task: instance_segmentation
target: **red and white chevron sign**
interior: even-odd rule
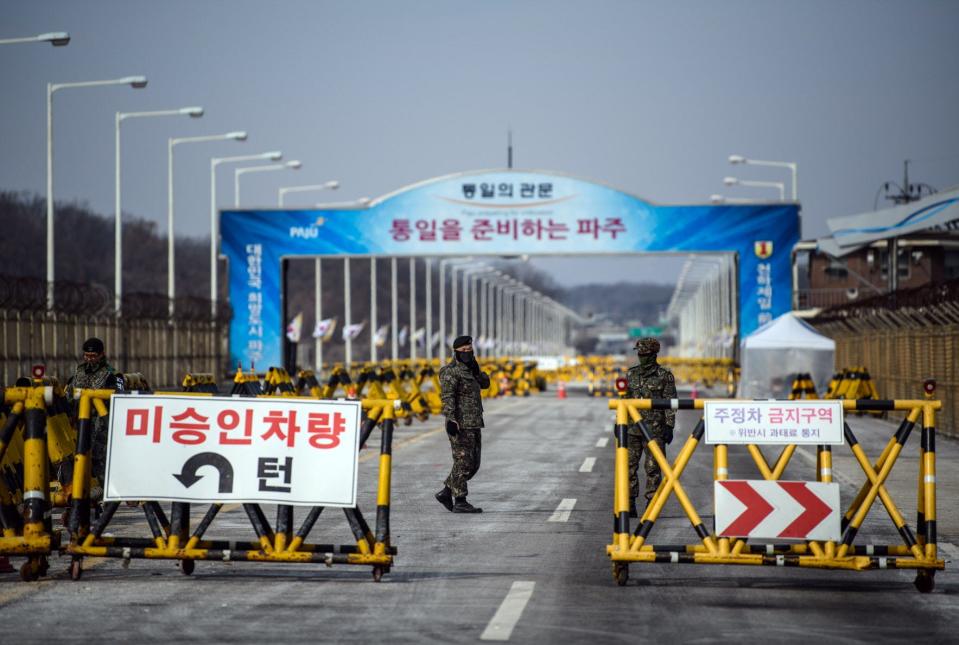
[[[742,537],[771,539],[840,540],[840,504],[839,485],[835,483],[753,480],[728,480],[714,482],[716,535],[724,537]]]

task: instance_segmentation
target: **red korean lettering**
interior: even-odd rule
[[[598,239],[599,233],[599,224],[598,219],[583,219],[577,220],[578,225],[578,229],[577,233],[580,235],[592,235],[594,239]]]
[[[289,447],[294,447],[295,443],[295,435],[300,432],[300,428],[296,423],[296,411],[291,410],[286,415],[283,411],[277,410],[271,410],[263,420],[270,426],[266,433],[260,436],[264,440],[268,440],[276,435],[281,441],[285,441]],[[285,432],[283,426],[285,426]]]
[[[232,431],[237,429],[240,425],[241,419],[241,415],[239,411],[231,409],[227,409],[220,412],[217,416],[217,424],[221,431],[219,435],[219,443],[222,445],[252,445],[252,431],[254,411],[250,409],[245,410],[242,416],[243,422],[242,432],[232,437],[230,435]]]
[[[626,232],[626,228],[621,218],[606,218],[603,226],[602,231],[609,234],[614,239],[616,239],[617,234]]]
[[[478,219],[474,221],[471,231],[474,240],[479,241],[492,241],[492,237],[489,235],[494,231],[493,227],[488,219]]]
[[[441,228],[442,239],[445,241],[458,241],[460,240],[462,228],[458,220],[452,219],[442,221]]]
[[[339,435],[346,430],[345,419],[339,412],[332,414],[332,424],[330,413],[309,413],[307,431],[310,436],[309,441],[310,445],[319,449],[331,449],[337,447],[340,443]]]
[[[148,408],[127,410],[125,434],[131,436],[145,436],[150,432],[152,415],[152,435],[151,439],[153,443],[159,443],[161,435],[162,417],[163,406],[154,406],[152,411]]]
[[[418,232],[420,241],[431,242],[436,241],[436,224],[435,220],[418,220],[415,225]]]
[[[404,242],[409,240],[411,235],[411,230],[409,220],[403,219],[398,220],[393,220],[392,227],[389,232],[394,240],[397,241]]]
[[[202,416],[192,407],[188,407],[185,411],[178,415],[173,415],[170,424],[170,429],[173,430],[172,438],[175,442],[187,445],[195,445],[203,443],[210,428],[207,417]]]

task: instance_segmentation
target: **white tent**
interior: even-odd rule
[[[787,313],[767,323],[741,341],[741,359],[742,369],[738,395],[743,398],[788,398],[794,375],[803,372],[810,373],[820,395],[824,393],[834,369],[835,342],[819,333],[812,327],[792,314]]]

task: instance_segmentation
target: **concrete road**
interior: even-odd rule
[[[482,468],[471,486],[470,501],[485,508],[482,515],[453,515],[432,499],[450,466],[449,446],[439,419],[398,428],[394,452],[393,541],[400,551],[393,570],[377,585],[366,567],[199,562],[192,577],[183,576],[173,562],[134,560],[126,570],[118,560],[88,560],[80,582],[68,579],[68,558],[52,559],[51,577],[36,583],[21,583],[16,574],[0,574],[0,643],[103,642],[473,642],[481,639],[523,642],[811,642],[817,639],[831,643],[894,641],[955,642],[959,639],[959,579],[952,564],[937,575],[934,593],[918,594],[907,571],[846,572],[673,564],[633,565],[628,586],[615,586],[605,548],[612,534],[612,419],[604,400],[576,396],[561,401],[545,395],[488,402]],[[946,559],[958,556],[959,442],[938,438],[940,545]],[[711,527],[711,452],[701,445],[682,480],[707,525]],[[918,434],[913,435],[891,481],[891,494],[914,525]],[[652,543],[696,543],[696,537],[676,501],[671,499],[651,535]],[[896,427],[890,422],[851,416],[850,422],[869,455],[875,458]],[[856,543],[898,544],[898,535],[881,506],[876,506]],[[210,538],[253,539],[243,510],[234,508],[221,515],[208,533]],[[330,508],[313,530],[312,542],[351,543],[344,517]],[[864,477],[846,447],[836,447],[835,467],[846,503]],[[150,535],[138,509],[122,508],[110,529],[117,534]],[[375,450],[363,451],[362,507],[373,516]],[[802,448],[786,477],[812,480],[815,460],[812,451]],[[732,477],[759,478],[743,450],[730,450]],[[695,423],[696,413],[682,412],[671,458]]]

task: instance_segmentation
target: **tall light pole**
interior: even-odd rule
[[[34,36],[0,39],[0,45],[29,43],[42,42],[48,42],[55,47],[66,46],[70,41],[70,35],[66,32],[49,32]]]
[[[167,227],[168,241],[167,248],[168,282],[167,289],[169,305],[169,314],[171,319],[175,312],[175,239],[174,216],[174,189],[173,154],[175,146],[184,143],[200,143],[232,140],[244,142],[248,136],[245,131],[235,131],[217,135],[208,135],[173,138],[168,138],[168,208]]]
[[[216,204],[216,168],[221,164],[260,160],[280,161],[282,154],[279,150],[258,154],[227,157],[217,157],[211,158],[211,192],[210,215],[211,232],[210,253],[210,266],[211,274],[210,283],[211,319],[215,321],[217,313],[218,287],[217,265],[218,259],[218,241],[219,231]]]
[[[56,84],[52,83],[47,83],[47,160],[47,183],[46,187],[47,195],[47,309],[52,310],[54,303],[54,287],[55,273],[54,260],[55,256],[53,167],[53,94],[62,89],[97,87],[117,85],[129,85],[135,89],[143,89],[148,83],[146,76],[129,76],[117,79],[63,83]]]
[[[797,177],[798,173],[798,164],[793,162],[758,160],[745,157],[741,155],[731,155],[727,158],[731,164],[743,164],[774,167],[783,167],[787,168],[791,171],[792,187],[792,201],[798,201],[798,181]]]
[[[235,208],[239,208],[240,204],[240,177],[245,174],[249,173],[275,171],[288,169],[297,170],[302,167],[302,162],[296,160],[292,160],[284,163],[236,168],[234,170],[234,204]]]
[[[338,180],[331,180],[321,184],[317,184],[300,186],[284,187],[279,188],[278,193],[278,207],[284,207],[284,199],[287,194],[295,192],[301,192],[327,190],[335,190],[339,188],[340,184]]]
[[[739,185],[748,187],[771,188],[779,189],[780,201],[785,201],[785,182],[747,180],[726,176],[723,181],[725,186],[734,186]]]
[[[121,191],[121,125],[124,120],[135,118],[142,118],[176,116],[188,116],[192,118],[198,118],[203,116],[204,110],[200,105],[182,108],[162,110],[131,112],[117,112],[115,116],[115,265],[115,313],[118,318],[121,314],[122,304],[122,214]]]

